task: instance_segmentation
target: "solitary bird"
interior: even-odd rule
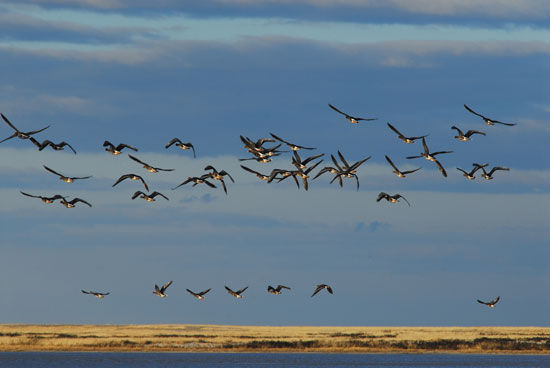
[[[237,298],[242,298],[242,295],[241,295],[248,287],[249,286],[242,288],[244,289],[237,290],[239,291],[234,291],[229,288],[230,287],[225,286],[225,288],[229,294]]]
[[[127,144],[121,143],[116,146],[116,147],[110,142],[106,140],[103,144],[103,147],[107,147],[104,150],[114,155],[119,155],[124,148],[127,148],[137,152],[139,150],[138,149],[134,147]]]
[[[211,289],[210,287],[209,289],[202,291],[198,293],[196,293],[190,290],[191,289],[187,289],[185,290],[196,298],[200,300],[202,300],[204,299],[204,295],[210,291]]]
[[[398,177],[403,178],[408,174],[413,173],[421,169],[422,168],[417,168],[417,169],[405,171],[400,171],[392,161],[386,154],[385,157],[387,161],[394,169],[393,173],[397,175]]]
[[[91,178],[91,176],[79,177],[71,177],[65,176],[59,173],[44,165],[42,166],[48,171],[60,177],[59,178],[59,179],[67,183],[71,183],[75,181],[75,180],[86,179]]]
[[[49,204],[53,203],[55,200],[64,198],[64,197],[58,194],[55,195],[51,197],[39,196],[33,195],[20,191],[20,193],[26,196],[33,198],[37,198],[41,199],[44,203]]]
[[[280,285],[279,285],[275,288],[273,288],[270,284],[267,289],[267,292],[272,294],[277,295],[281,294],[281,290],[284,289],[292,290],[291,289],[291,288],[286,286]]]
[[[96,297],[101,299],[110,294],[110,292],[104,293],[92,291],[88,291],[82,290],[80,291],[85,294],[94,295]]]
[[[92,207],[92,205],[88,202],[80,198],[75,198],[70,201],[68,201],[63,197],[60,202],[63,205],[67,208],[74,208],[76,204],[76,203],[80,202],[85,204],[89,206],[90,207]]]
[[[166,169],[155,167],[152,166],[148,164],[129,154],[128,156],[133,160],[143,165],[143,168],[152,173],[156,173],[159,171],[174,171],[174,169]]]
[[[165,290],[171,285],[173,281],[169,281],[160,288],[155,283],[155,289],[152,293],[161,297],[161,298],[165,298],[167,295],[166,293],[165,295]]]
[[[499,296],[493,300],[489,301],[490,302],[485,302],[478,299],[477,302],[481,304],[483,304],[491,308],[494,308],[496,304],[497,304],[500,299],[500,296]]]
[[[376,200],[378,202],[384,199],[391,203],[395,203],[399,202],[399,198],[402,198],[410,207],[410,204],[406,198],[399,194],[391,195],[388,194],[384,192],[380,192]]]
[[[7,117],[2,114],[0,114],[2,118],[15,132],[10,136],[0,141],[0,143],[2,143],[15,137],[17,137],[21,139],[28,139],[33,135],[43,131],[44,130],[50,127],[50,125],[47,126],[38,130],[26,132],[19,131],[7,118]]]
[[[196,157],[195,149],[194,147],[190,142],[184,143],[178,138],[173,138],[165,147],[167,150],[171,145],[175,144],[178,147],[184,150],[192,149],[194,157],[195,159]]]
[[[140,180],[144,186],[147,191],[149,191],[148,185],[146,183],[142,177],[138,175],[134,174],[125,174],[118,178],[118,180],[111,186],[113,187],[120,183],[121,182],[127,179],[130,179],[135,181]]]
[[[185,184],[192,182],[194,183],[193,186],[195,186],[199,184],[203,184],[203,183],[211,187],[212,188],[216,188],[216,187],[213,183],[209,182],[206,178],[210,176],[207,174],[200,177],[189,177],[183,182],[175,187],[170,189],[174,190]]]
[[[462,130],[457,127],[453,125],[451,128],[456,130],[458,135],[453,137],[461,141],[468,141],[472,138],[469,138],[474,134],[479,134],[484,136],[486,135],[484,132],[475,130],[469,130],[464,134]]]
[[[72,150],[75,155],[77,153],[76,152],[72,146],[68,143],[64,141],[60,142],[61,143],[56,144],[49,140],[45,140],[41,143],[32,137],[29,137],[29,140],[37,147],[39,151],[41,151],[46,147],[51,145],[52,149],[57,151],[64,150],[64,147],[67,146]]]
[[[350,123],[354,124],[358,124],[360,120],[361,121],[370,121],[377,120],[377,118],[364,118],[356,117],[349,115],[346,113],[341,111],[332,105],[330,104],[328,104],[330,108],[339,113],[345,116],[345,117]]]
[[[506,167],[493,167],[488,173],[485,169],[485,165],[473,164],[480,167],[483,173],[481,175],[484,179],[488,180],[492,180],[493,178],[492,176],[494,172],[499,170],[506,171],[510,171],[510,169]]]
[[[399,139],[408,144],[414,143],[416,141],[415,140],[424,138],[428,136],[428,135],[419,136],[415,137],[406,137],[391,124],[388,121],[387,123],[388,127],[392,130],[397,134]]]
[[[309,150],[313,150],[316,148],[311,147],[307,147],[299,145],[294,144],[287,141],[279,137],[272,133],[270,133],[271,136],[277,140],[281,142],[286,144],[292,151],[299,151],[300,149]]]
[[[324,284],[320,284],[318,285],[317,285],[315,290],[311,296],[312,297],[316,295],[319,292],[324,289],[325,289],[331,294],[333,294],[333,290],[332,289],[329,285]]]
[[[155,198],[157,195],[162,197],[167,200],[169,200],[166,196],[159,192],[155,191],[153,193],[149,194],[147,194],[141,191],[137,191],[132,195],[131,199],[133,200],[139,196],[139,197],[144,199],[149,202],[151,202],[155,201]]]
[[[461,174],[469,180],[474,180],[475,178],[474,174],[477,171],[481,168],[488,166],[488,164],[481,165],[477,164],[473,164],[474,168],[469,172],[467,172],[464,170],[460,168],[458,168],[456,169],[460,171],[464,174]]]
[[[414,156],[408,156],[407,159],[413,159],[421,157],[423,157],[428,160],[434,162],[437,166],[439,170],[444,177],[448,177],[446,171],[439,161],[435,158],[436,155],[448,153],[452,153],[454,151],[442,151],[434,152],[430,153],[428,147],[426,143],[425,138],[422,138],[422,142],[424,150],[420,155]]]
[[[487,125],[494,126],[495,124],[499,124],[509,126],[514,126],[518,124],[513,123],[506,123],[496,120],[488,118],[476,112],[469,107],[465,104],[464,103],[464,107],[471,113],[480,117],[484,120]]]

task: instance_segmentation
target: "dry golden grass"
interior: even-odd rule
[[[550,327],[329,327],[285,326],[281,327],[263,326],[183,325],[31,325],[13,324],[0,326],[0,351],[168,351],[191,352],[243,352],[247,351],[278,352],[427,352],[510,353],[550,354]]]

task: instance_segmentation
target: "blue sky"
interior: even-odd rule
[[[68,142],[79,152],[37,150],[27,141],[15,139],[0,144],[3,239],[0,263],[0,323],[181,323],[337,325],[548,325],[550,263],[548,216],[550,177],[547,142],[550,134],[550,5],[543,1],[446,1],[301,1],[162,1],[29,1],[4,1],[0,7],[0,66],[4,72],[0,89],[0,111],[23,131],[53,125],[36,137]],[[329,184],[327,175],[315,180],[307,193],[290,182],[266,184],[241,169],[237,159],[247,157],[238,136],[268,137],[270,132],[302,145],[315,147],[326,156],[339,150],[351,161],[372,156],[359,170],[360,191],[350,181],[342,188]],[[430,149],[455,151],[440,158],[450,175],[444,179],[429,161],[404,159],[421,151],[421,144],[404,145],[386,125],[388,121],[408,135],[428,135]],[[189,176],[200,175],[207,164],[229,171],[237,183],[228,183],[228,195],[217,189],[185,186],[169,190]],[[149,174],[125,155],[111,156],[100,147],[105,139],[138,146],[137,157],[174,172]],[[110,187],[120,175],[133,172],[144,176],[151,188],[167,195],[171,200],[149,203],[129,198],[140,186],[132,181]],[[497,172],[491,182],[465,180],[455,168],[469,168],[474,161],[512,168],[510,172]],[[68,209],[21,196],[19,190],[40,195],[62,194],[86,199],[94,206]],[[516,127],[488,126],[463,108],[464,103],[494,119],[519,123]],[[377,121],[352,125],[328,107],[328,102],[354,115],[378,117]],[[74,176],[94,175],[88,180],[66,185],[42,168],[42,164]],[[246,164],[263,173],[291,166],[288,153],[267,164]],[[465,143],[454,140],[451,125],[487,132]],[[378,192],[402,193],[413,205],[375,202]],[[397,178],[383,158],[387,153],[400,168],[423,168],[405,179]],[[173,136],[194,143],[198,154],[163,147]],[[154,284],[174,280],[165,301],[151,294]],[[265,293],[267,285],[288,284],[293,290],[278,297]],[[309,297],[318,282],[332,285],[336,294]],[[225,293],[223,286],[249,287],[241,301]],[[80,288],[112,292],[102,301],[80,294]],[[503,298],[494,311],[477,304],[474,299],[491,299],[499,295]],[[201,290],[212,287],[205,302],[194,300],[184,289]],[[3,123],[0,136],[9,136],[13,131]]]

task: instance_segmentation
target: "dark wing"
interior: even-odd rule
[[[78,198],[76,198],[72,199],[69,203],[73,204],[73,205],[77,203],[77,202],[81,202],[89,206],[90,207],[92,207],[92,205],[88,202],[82,199]]]
[[[343,115],[347,117],[349,116],[349,115],[341,111],[332,105],[330,104],[328,104],[330,108]]]
[[[500,296],[499,296],[493,300],[489,302],[489,304],[493,305],[497,303],[500,299]]]
[[[342,168],[337,161],[334,156],[334,155],[331,154],[331,158],[336,167],[339,171],[343,171]]]
[[[320,157],[324,156],[324,154],[319,154],[317,155],[316,155],[309,157],[301,162],[303,163],[301,164],[305,165],[311,161]],[[297,152],[295,151],[294,151],[295,153]]]
[[[388,194],[384,192],[380,192],[376,200],[378,202],[383,199],[387,199],[389,196]]]
[[[291,288],[283,285],[278,285],[277,288],[280,292],[281,289],[286,289],[291,290]]]
[[[439,152],[435,152],[431,153],[431,156],[434,156],[440,154],[453,153],[453,151],[437,151]]]
[[[242,293],[246,290],[247,290],[248,286],[245,287],[237,291],[236,293],[240,295]]]
[[[165,293],[164,292],[173,282],[174,281],[170,281],[168,282],[162,286],[161,290],[160,288],[161,293]]]
[[[104,140],[103,147],[108,147],[112,149],[114,149],[114,145],[110,142],[106,140],[105,142]]]
[[[315,290],[311,296],[311,297],[315,296],[318,292],[322,290],[325,287],[322,285],[318,285]]]
[[[468,173],[464,170],[460,168],[458,168],[456,169],[460,171],[464,174],[467,175],[469,175],[469,173]],[[477,167],[473,170],[476,170],[480,167]],[[472,174],[474,173],[470,174],[470,175],[474,175]]]
[[[156,191],[154,192],[148,197],[153,198],[156,196],[159,195],[164,198],[164,199],[169,200],[166,196],[159,192]]]
[[[223,176],[225,175],[228,176],[233,183],[235,182],[231,175],[224,170],[223,170],[218,173]]]
[[[93,176],[87,176],[83,177],[71,177],[72,180],[85,179],[91,178]]]
[[[226,285],[225,288],[229,293],[234,294],[235,292],[228,287]]]
[[[208,293],[211,289],[210,287],[209,289],[202,291],[196,295],[202,296]]]
[[[166,169],[155,167],[154,168],[155,170],[160,171],[174,171],[174,169]]]
[[[119,177],[119,179],[111,186],[113,187],[120,183],[122,181],[126,179],[130,178],[134,176],[133,174],[126,174]]]
[[[137,191],[132,195],[131,199],[133,200],[139,196],[140,195],[145,195],[143,196],[147,195],[141,191]]]
[[[38,148],[40,152],[41,151],[46,147],[49,145],[54,146],[54,143],[52,141],[48,140],[45,140],[41,143],[40,144]]]
[[[359,161],[355,163],[349,168],[350,170],[354,170],[358,168],[360,166],[365,162],[371,158],[371,156],[368,157]]]
[[[404,171],[401,173],[405,175],[408,174],[413,173],[421,169],[422,168],[417,168],[417,169],[405,171]]]
[[[242,166],[240,167],[247,171],[256,175],[257,175],[264,176],[258,172],[255,171],[243,165],[239,165]]]
[[[165,147],[166,149],[170,147],[172,145],[177,142],[181,144],[182,143],[180,139],[176,138],[173,138]]]
[[[474,111],[465,104],[464,105],[464,106],[467,110],[473,114],[483,118],[484,119],[486,119],[485,116],[482,115]]]
[[[277,140],[279,140],[279,141],[284,143],[288,145],[292,145],[292,144],[286,141],[272,133],[270,133],[271,136]]]
[[[316,163],[312,166],[306,169],[304,173],[307,175],[313,170],[321,163],[324,161],[322,160]]]
[[[329,293],[332,294],[333,294],[333,291],[331,287],[329,286],[326,287],[326,288]]]
[[[30,136],[31,135],[38,133],[50,127],[50,125],[47,126],[38,130],[27,132],[25,134]]]
[[[504,167],[493,167],[488,174],[490,177],[495,171],[499,170],[508,171],[511,169]]]
[[[196,297],[200,295],[194,292],[189,289],[186,289],[187,292]]]
[[[469,137],[474,134],[479,134],[484,136],[487,134],[481,131],[473,130],[468,130],[466,134],[464,135],[467,137]]]
[[[72,146],[68,143],[64,141],[60,142],[57,146],[62,147],[67,146],[72,150],[75,155],[76,153],[76,152]]]
[[[397,198],[402,198],[409,206],[410,208],[410,204],[407,199],[403,196],[399,194],[398,193]]]
[[[28,196],[34,198],[42,198],[42,196],[39,196],[31,195],[27,193],[20,191],[20,193],[26,196]]]
[[[93,294],[90,292],[88,292],[84,290],[81,290],[82,293],[87,294]]]
[[[400,171],[394,164],[391,160],[386,154],[385,157],[387,161],[396,171]]]
[[[422,142],[424,151],[427,155],[429,153],[429,149],[426,143],[425,138],[422,138]]]
[[[508,126],[514,126],[518,124],[514,123],[506,123],[499,121],[491,119],[487,119],[489,120],[493,123],[495,123]]]
[[[388,127],[392,130],[397,134],[398,134],[399,137],[403,137],[403,134],[396,129],[393,125],[388,122],[387,123]]]
[[[435,160],[435,162],[439,170],[444,177],[447,177],[447,175],[446,171],[439,161],[437,160]]]
[[[155,291],[160,292],[160,290],[158,286],[159,285],[154,284],[156,285],[154,285]]]
[[[350,166],[349,165],[345,159],[344,157],[338,149],[337,153],[340,159],[344,165],[346,169],[349,169]]]
[[[116,147],[117,152],[118,151],[120,151],[124,148],[127,148],[137,152],[138,150],[138,149],[134,147],[127,144],[121,143]]]
[[[216,186],[212,183],[206,180],[203,180],[203,182],[212,188],[216,188]]]
[[[227,189],[225,183],[223,179],[220,179],[221,183],[222,183],[222,187],[225,193],[226,195],[227,193]]]
[[[59,173],[55,171],[44,165],[42,166],[48,171],[58,176],[63,177],[61,176],[64,176]]]
[[[143,165],[148,166],[149,166],[149,165],[135,157],[129,154],[128,153],[129,158],[130,158],[135,161]]]
[[[0,114],[3,120],[13,129],[17,132],[19,132],[19,131],[7,118],[7,117],[2,114]]]
[[[480,300],[478,299],[477,298],[477,302],[481,304],[488,305],[488,303]]]
[[[451,129],[457,130],[457,131],[459,135],[464,135],[462,131],[457,127],[456,126],[452,126]]]
[[[32,137],[29,137],[29,140],[40,150],[41,145],[37,140]]]

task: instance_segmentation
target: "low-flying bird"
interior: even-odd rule
[[[104,150],[114,155],[119,155],[124,148],[127,148],[132,150],[136,152],[138,151],[138,149],[134,147],[127,144],[123,143],[118,144],[116,147],[110,142],[106,140],[103,144],[103,147],[108,147]]]
[[[484,179],[488,180],[492,180],[493,178],[492,176],[494,172],[499,170],[506,171],[510,171],[510,169],[506,167],[493,167],[488,173],[485,169],[485,165],[473,164],[480,167],[483,172],[481,175]]]
[[[281,142],[286,144],[292,151],[299,151],[300,149],[309,150],[313,150],[316,148],[311,147],[307,147],[299,145],[294,144],[287,141],[279,137],[272,133],[270,133],[271,136],[277,140]]]
[[[401,178],[405,178],[406,175],[412,173],[413,173],[421,169],[422,168],[418,168],[413,170],[404,171],[400,171],[392,161],[386,154],[385,157],[385,158],[389,164],[393,167],[394,171],[391,171],[399,177]]]
[[[429,134],[421,136],[413,137],[407,137],[405,136],[400,132],[391,124],[388,121],[387,123],[388,127],[392,130],[397,134],[399,139],[408,144],[414,143],[415,141],[416,140],[424,138],[428,136]]]
[[[464,105],[464,106],[467,110],[473,114],[478,116],[482,118],[487,125],[494,126],[495,124],[499,124],[509,126],[514,126],[518,124],[514,123],[506,123],[496,120],[488,118],[476,112],[469,107],[465,104]]]
[[[346,113],[341,111],[332,105],[330,104],[328,104],[330,108],[339,113],[345,116],[345,117],[350,123],[354,124],[358,124],[360,120],[361,121],[370,121],[377,120],[377,118],[364,118],[356,117],[349,115]]]
[[[420,153],[420,155],[414,156],[408,156],[407,159],[413,159],[423,157],[428,160],[432,162],[436,163],[437,167],[444,177],[448,177],[446,171],[439,161],[435,158],[436,155],[448,153],[452,153],[454,151],[441,151],[430,153],[428,147],[426,143],[425,138],[422,138],[423,148],[424,148],[424,152]]]
[[[458,135],[453,137],[461,141],[468,141],[472,138],[469,138],[474,134],[479,134],[484,136],[486,135],[484,132],[475,130],[469,130],[464,134],[462,130],[457,127],[453,125],[451,128],[456,130]]]
[[[491,308],[494,308],[496,304],[497,304],[500,299],[500,296],[499,296],[493,300],[489,301],[490,302],[485,302],[478,299],[477,300],[478,303],[483,304]]]
[[[388,202],[395,203],[399,202],[399,198],[402,198],[410,207],[410,204],[406,198],[400,194],[390,195],[384,192],[380,192],[376,200],[378,202],[382,200],[382,199],[386,199]]]
[[[460,171],[464,174],[461,174],[469,180],[474,180],[475,178],[474,174],[477,171],[481,168],[488,166],[488,164],[481,165],[477,164],[473,164],[474,168],[469,172],[467,172],[464,170],[460,168],[458,168],[456,169]]]
[[[204,299],[204,295],[210,291],[211,289],[210,287],[209,289],[202,291],[198,293],[196,293],[190,290],[191,289],[187,289],[185,290],[196,298],[200,300],[202,300]]]
[[[48,171],[60,177],[59,178],[59,179],[67,183],[71,183],[75,181],[75,180],[86,179],[91,178],[91,176],[79,177],[71,177],[65,176],[59,173],[44,165],[42,166]]]
[[[229,288],[230,287],[225,286],[225,288],[229,294],[237,298],[242,298],[242,295],[241,295],[248,287],[249,286],[244,287],[244,288],[237,291],[234,291]]]
[[[185,143],[184,143],[178,138],[173,138],[167,145],[166,143],[165,149],[168,149],[171,145],[175,144],[175,145],[183,150],[185,150],[192,149],[194,157],[195,158],[196,158],[196,154],[194,146],[189,142]]]
[[[56,144],[49,140],[45,140],[41,143],[32,137],[29,137],[29,140],[37,147],[39,151],[41,151],[46,147],[51,145],[52,149],[57,151],[64,150],[64,147],[67,146],[72,150],[75,155],[77,153],[76,152],[72,146],[68,143],[64,141],[60,142],[61,143]]]
[[[244,165],[240,165],[244,170],[254,174],[259,178],[262,180],[267,181],[269,181],[270,176],[264,175],[245,166]]]
[[[195,186],[199,184],[203,184],[203,183],[211,187],[211,188],[215,188],[217,187],[206,179],[209,178],[209,174],[206,174],[200,177],[188,177],[185,181],[173,188],[171,189],[174,190],[188,183],[193,182],[193,186]]]
[[[329,285],[324,284],[320,284],[318,285],[317,285],[315,290],[311,296],[312,297],[316,295],[319,292],[324,289],[325,289],[331,294],[333,294],[333,290],[332,289]]]
[[[143,165],[143,168],[152,173],[156,173],[159,171],[174,171],[174,169],[166,169],[155,167],[152,166],[148,164],[129,154],[128,156],[133,160]]]
[[[76,203],[81,202],[89,206],[90,207],[92,207],[92,205],[88,202],[80,198],[74,198],[70,201],[68,201],[63,197],[59,202],[67,208],[74,208],[76,204]]]
[[[153,294],[157,295],[162,298],[164,298],[168,295],[164,293],[166,292],[165,291],[173,282],[174,281],[169,281],[160,288],[155,283]]]
[[[278,295],[282,293],[281,291],[282,289],[286,289],[291,290],[291,288],[286,286],[281,285],[277,285],[277,287],[275,288],[270,285],[269,285],[267,289],[267,292],[275,295]]]
[[[10,136],[0,141],[0,143],[2,143],[15,137],[17,137],[21,139],[28,139],[33,135],[43,131],[44,130],[50,127],[50,125],[49,125],[45,127],[34,131],[24,132],[18,130],[7,118],[7,117],[2,114],[0,114],[2,118],[15,132]]]
[[[101,299],[110,294],[110,292],[104,293],[92,291],[89,291],[81,290],[82,293],[92,295],[96,297]]]
[[[159,192],[155,191],[153,193],[149,194],[147,194],[141,191],[137,191],[132,195],[131,199],[133,200],[139,196],[139,197],[144,199],[149,202],[152,202],[156,200],[154,199],[157,195],[162,197],[167,200],[169,200],[166,196]]]
[[[134,181],[140,180],[144,186],[147,191],[149,191],[148,185],[146,183],[142,177],[138,175],[134,174],[125,174],[118,178],[118,180],[111,186],[113,187],[120,183],[121,182],[127,179],[130,179]]]
[[[58,199],[60,199],[64,198],[64,197],[58,194],[55,195],[51,197],[39,196],[33,195],[20,191],[20,193],[26,196],[33,198],[38,198],[42,200],[42,202],[47,203],[45,204],[50,204],[54,202]]]

